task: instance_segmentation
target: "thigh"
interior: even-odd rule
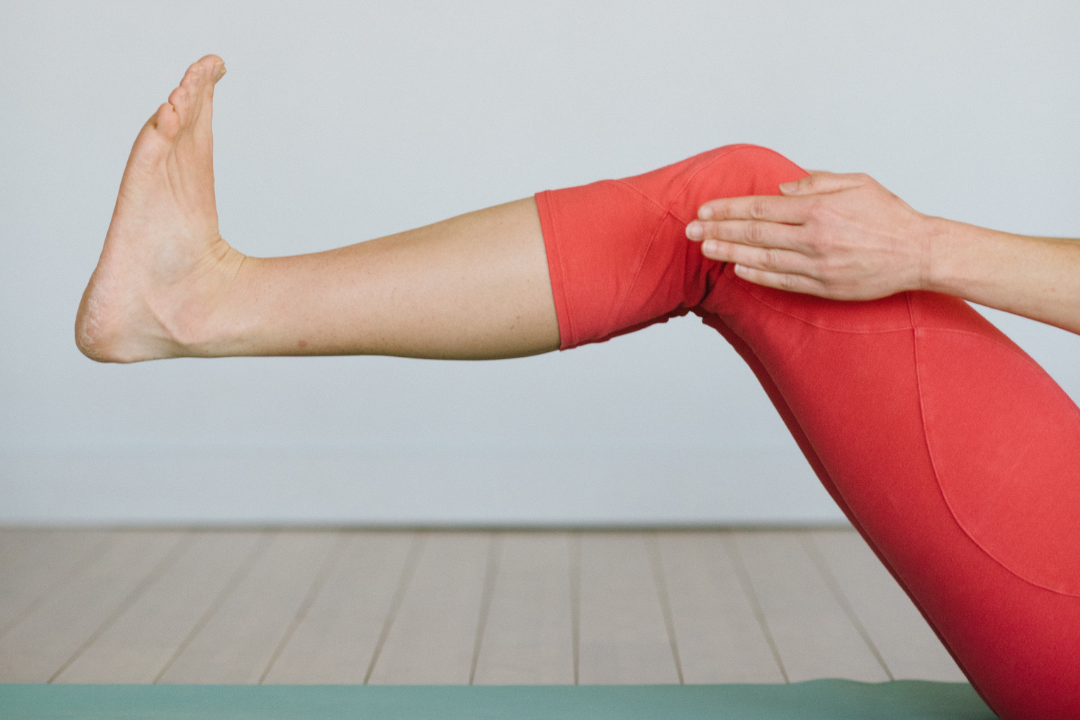
[[[748,347],[773,382],[847,510],[935,627],[981,694],[1003,718],[1066,718],[1080,716],[1080,563],[1080,415],[1070,399],[1032,360],[960,299],[927,293],[906,293],[870,303],[842,303],[752,286],[728,271],[702,304]]]

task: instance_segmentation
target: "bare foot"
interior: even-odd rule
[[[214,85],[225,73],[223,60],[210,54],[191,66],[178,86],[139,133],[124,172],[117,201],[100,260],[83,295],[76,319],[76,341],[80,350],[91,359],[106,362],[132,362],[157,358],[207,354],[208,327],[216,305],[224,296],[245,258],[220,238],[214,186],[211,120]]]

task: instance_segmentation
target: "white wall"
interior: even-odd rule
[[[78,354],[71,337],[75,307],[99,252],[130,142],[191,61],[210,51],[225,57],[230,72],[218,90],[215,120],[219,206],[223,236],[245,253],[267,255],[317,250],[358,241],[550,188],[640,172],[724,143],[753,142],[774,147],[806,167],[870,172],[921,211],[1032,234],[1080,236],[1080,3],[1058,2],[671,1],[449,2],[60,2],[0,3],[0,522],[448,522],[453,523],[812,522],[839,519],[750,375],[720,338],[690,319],[572,352],[530,359],[470,364],[375,358],[183,360],[124,367],[96,365]],[[1080,398],[1080,337],[996,313],[994,317],[1076,398]]]

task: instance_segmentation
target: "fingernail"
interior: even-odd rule
[[[686,227],[686,234],[689,239],[694,240],[701,240],[703,236],[703,227],[700,223],[692,222]]]
[[[702,249],[704,254],[708,255],[712,255],[717,253],[719,249],[719,243],[714,240],[708,240],[703,243]]]
[[[709,220],[713,218],[713,212],[712,208],[706,206],[700,208],[698,215],[699,219],[704,220]]]
[[[779,185],[780,190],[786,192],[791,192],[797,189],[798,185],[798,181],[791,181]]]

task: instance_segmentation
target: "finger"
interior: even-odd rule
[[[802,239],[803,229],[795,225],[758,221],[728,220],[717,222],[706,222],[696,221],[687,226],[686,234],[689,239],[697,241],[704,240],[718,240],[762,247],[769,247],[800,251],[805,249]]]
[[[811,199],[793,198],[767,195],[717,199],[703,204],[699,209],[698,216],[699,220],[758,220],[794,224],[802,224],[808,216]]]
[[[781,290],[827,297],[826,288],[818,281],[803,275],[768,271],[736,264],[733,269],[737,276],[752,283]]]
[[[866,183],[867,176],[860,174],[840,174],[822,171],[817,171],[799,180],[781,184],[778,189],[786,196],[791,197],[802,195],[821,194],[835,192],[860,186]]]
[[[760,248],[719,241],[708,241],[702,245],[702,252],[704,256],[715,261],[732,263],[764,271],[783,273],[808,274],[811,269],[811,263],[808,258],[796,252],[771,248]]]

